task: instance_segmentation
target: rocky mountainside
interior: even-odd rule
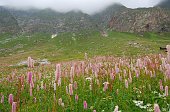
[[[126,7],[120,4],[115,4],[111,5],[104,10],[91,16],[93,21],[96,23],[98,28],[100,29],[98,30],[106,30],[108,27],[108,23],[112,18],[113,16],[119,14],[119,12],[123,11],[127,9]]]
[[[8,32],[13,33],[21,32],[20,31],[21,29],[20,28],[17,21],[14,16],[12,16],[10,12],[4,8],[2,7],[0,7],[0,33]]]
[[[9,8],[5,8],[1,7],[0,10],[0,32],[12,32],[16,33],[22,32],[27,33],[46,32],[56,34],[54,33],[65,32],[75,32],[85,30],[97,30],[101,31],[110,29],[113,30],[124,32],[144,32],[148,31],[159,32],[165,32],[170,31],[170,9],[166,7],[165,9],[163,5],[160,5],[165,3],[163,1],[161,4],[155,7],[151,8],[130,9],[120,4],[114,4],[108,7],[104,10],[100,12],[93,15],[89,15],[84,13],[80,11],[72,11],[65,13],[61,13],[54,11],[50,9],[38,10],[39,9],[24,10],[20,10]]]
[[[9,9],[9,10],[16,18],[19,24],[19,25],[22,29],[22,31],[27,33],[42,32],[56,33],[61,32],[74,32],[82,30],[94,29],[94,26],[89,15],[85,14],[80,11],[71,11],[67,13],[62,13],[56,12],[50,9],[38,10],[29,10],[25,11],[19,10]]]
[[[128,32],[145,32],[149,31],[154,32],[165,32],[170,31],[170,11],[169,9],[159,8],[155,7],[157,8],[153,8],[135,9],[127,9],[123,11],[121,11],[112,17],[112,18],[109,22],[108,26],[112,29],[117,31]]]

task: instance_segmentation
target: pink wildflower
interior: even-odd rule
[[[105,82],[103,83],[104,85],[103,91],[105,91],[109,88],[108,87],[109,82]]]
[[[29,56],[27,61],[28,67],[32,67],[32,61],[31,56],[30,58]]]
[[[28,72],[27,77],[27,82],[30,84],[32,80],[32,72]]]
[[[119,69],[116,64],[115,66],[115,70],[116,74],[119,73],[120,70]]]
[[[168,52],[167,53],[167,59],[170,63],[170,45],[167,45],[166,47]]]
[[[158,104],[154,104],[154,112],[161,112]]]
[[[162,81],[161,79],[159,85],[160,83],[160,90],[163,91],[163,88]]]
[[[74,84],[74,88],[76,91],[77,87],[77,82],[75,80]]]
[[[58,81],[58,86],[61,86],[61,78],[59,78]]]
[[[16,107],[17,105],[16,106],[17,102],[13,102],[12,105],[12,112],[16,112],[16,108],[18,107]]]
[[[126,78],[125,81],[125,87],[128,88],[128,82]]]
[[[87,109],[87,103],[88,102],[84,101],[84,109]]]
[[[73,84],[69,84],[69,94],[72,95],[73,95]]]
[[[56,65],[55,77],[55,81],[58,81],[61,76],[61,65],[59,64]]]
[[[112,71],[110,74],[110,79],[113,80],[115,79],[115,77]]]
[[[10,94],[8,100],[8,101],[11,105],[13,102],[13,96],[14,95]]]
[[[73,83],[74,73],[75,75],[75,70],[74,66],[72,66],[70,72],[70,82]]]
[[[168,86],[165,86],[165,96],[168,96]]]
[[[4,95],[2,95],[1,99],[1,103],[4,103]]]
[[[30,57],[28,57],[27,62],[28,67],[34,67],[34,60]]]
[[[137,79],[139,76],[139,70],[135,70],[136,74]]]
[[[78,95],[76,93],[75,97],[76,103],[78,100]]]
[[[66,94],[69,94],[68,86],[66,86]]]
[[[32,86],[30,86],[30,96],[32,96]]]

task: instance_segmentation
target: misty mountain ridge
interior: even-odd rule
[[[170,8],[170,0],[165,0],[163,1],[157,5],[156,4],[157,7],[166,8]]]
[[[133,32],[154,31],[170,31],[169,27],[170,25],[170,20],[167,18],[170,18],[170,13],[169,9],[159,8],[145,8],[131,9],[127,8],[121,4],[112,4],[104,10],[101,11],[92,15],[86,14],[79,10],[73,10],[65,13],[57,12],[49,8],[47,9],[42,9],[44,10],[37,9],[21,10],[12,8],[4,7],[0,7],[2,13],[0,13],[0,33],[4,32],[8,32],[15,31],[12,33],[22,33],[20,32],[26,33],[30,33],[43,32],[50,33],[71,32],[75,32],[87,30],[101,30],[99,31],[110,29],[119,31],[124,32]],[[1,15],[5,12],[7,17],[3,16]],[[6,19],[6,22],[4,22],[4,17],[6,18],[10,18],[11,19]],[[151,21],[154,19],[154,22]],[[7,27],[3,27],[3,26],[7,26]]]

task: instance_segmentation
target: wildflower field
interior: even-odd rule
[[[133,56],[97,56],[89,57],[86,52],[83,59],[66,61],[61,61],[45,65],[36,65],[34,62],[34,57],[28,57],[27,62],[27,66],[22,67],[18,68],[5,68],[0,74],[0,112],[10,112],[8,111],[17,112],[121,112],[148,112],[146,111],[155,112],[166,112],[170,111],[170,97],[169,93],[170,83],[170,46],[166,45],[168,53],[153,54]]]

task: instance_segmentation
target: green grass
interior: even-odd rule
[[[165,34],[161,35],[154,33],[147,33],[142,37],[136,34],[127,33],[113,32],[108,32],[109,37],[102,37],[99,32],[92,31],[87,33],[85,32],[77,33],[76,32],[74,37],[71,33],[66,33],[60,34],[55,38],[51,39],[51,35],[49,34],[38,34],[30,35],[30,38],[26,35],[19,36],[15,37],[12,37],[7,41],[6,42],[7,36],[9,39],[10,35],[9,36],[4,35],[0,36],[0,49],[6,49],[1,52],[0,53],[0,60],[2,60],[6,59],[11,62],[9,59],[15,59],[15,61],[12,61],[14,63],[29,56],[31,56],[35,58],[46,58],[53,62],[63,61],[66,60],[83,59],[84,57],[84,53],[87,52],[91,58],[92,57],[97,55],[101,55],[128,56],[133,56],[150,54],[155,53],[160,53],[159,47],[161,46],[164,47],[168,44],[170,40],[169,36],[170,34]],[[129,45],[129,43],[140,43],[137,45]]]

